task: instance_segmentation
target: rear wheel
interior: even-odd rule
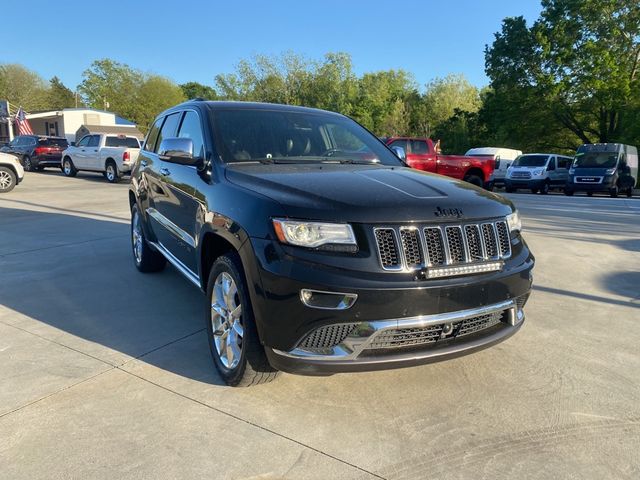
[[[619,193],[619,189],[617,185],[609,189],[609,193],[612,198],[617,198]]]
[[[137,205],[134,205],[131,214],[131,228],[132,250],[135,264],[137,269],[144,273],[148,273],[161,271],[166,266],[166,260],[162,254],[152,249],[145,239],[140,213]]]
[[[477,175],[472,174],[468,175],[464,178],[465,181],[479,187],[483,187],[483,182],[482,178]]]
[[[33,163],[30,157],[28,156],[24,156],[23,159],[23,164],[24,170],[28,172],[32,172],[34,169]]]
[[[537,194],[539,190],[538,188],[532,188],[531,191],[532,194]]]
[[[0,193],[6,193],[12,190],[15,186],[17,182],[17,178],[15,173],[9,168],[0,166]]]
[[[74,165],[72,161],[69,157],[65,157],[63,161],[62,168],[62,170],[65,176],[70,177],[75,177],[77,174],[77,170]]]
[[[512,193],[516,191],[516,189],[512,187],[505,187],[505,191],[508,193]]]
[[[111,160],[106,163],[104,175],[109,183],[118,183],[120,178],[118,170],[115,162]]]
[[[211,355],[216,368],[226,383],[231,386],[251,386],[272,381],[279,373],[269,363],[257,332],[251,304],[247,291],[245,278],[240,259],[237,253],[233,252],[220,257],[214,262],[209,275],[207,293],[207,312],[206,325]]]

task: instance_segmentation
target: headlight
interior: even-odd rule
[[[570,168],[568,173],[571,175],[574,175],[575,173],[575,168]]]
[[[507,216],[506,218],[509,230],[511,232],[521,231],[522,226],[521,219],[520,219],[518,211],[517,210],[512,213],[508,215]]]
[[[357,248],[357,243],[352,228],[349,224],[338,224],[314,222],[273,219],[273,223],[276,234],[280,242],[305,247],[313,248],[331,244],[344,246],[348,247],[340,250],[355,251]]]
[[[534,170],[533,173],[533,175],[539,176],[543,174],[544,170]]]
[[[613,175],[615,173],[616,169],[614,168],[609,168],[611,169],[607,169],[606,172],[607,175]]]

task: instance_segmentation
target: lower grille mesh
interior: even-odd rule
[[[331,325],[319,328],[310,333],[299,345],[299,347],[306,348],[330,348],[335,346],[342,342],[355,328],[357,324],[342,324],[338,325]]]
[[[447,327],[446,323],[415,328],[394,329],[383,332],[375,337],[373,341],[368,345],[367,349],[371,350],[417,346],[432,344],[442,339],[444,341],[465,336],[488,329],[495,326],[507,318],[507,311],[500,311],[492,313],[478,316],[452,323]],[[448,328],[450,333],[446,333],[445,328]]]

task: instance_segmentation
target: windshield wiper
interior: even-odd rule
[[[321,162],[324,163],[329,163],[350,164],[358,164],[373,165],[380,164],[380,160],[366,160],[346,159],[333,159],[329,160],[325,160]]]

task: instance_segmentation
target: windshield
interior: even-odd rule
[[[393,166],[404,165],[379,140],[355,122],[345,117],[330,114],[301,112],[281,110],[244,109],[214,111],[216,142],[219,155],[226,162],[303,163],[315,162],[332,163],[380,163]]]
[[[618,153],[610,152],[589,152],[585,153],[577,153],[575,159],[573,167],[578,168],[613,168],[616,166],[618,158]]]
[[[105,147],[120,147],[135,148],[139,148],[140,146],[138,139],[134,137],[107,136],[105,140]]]
[[[547,161],[549,157],[548,155],[523,155],[516,158],[511,166],[520,167],[542,167],[546,166]]]

